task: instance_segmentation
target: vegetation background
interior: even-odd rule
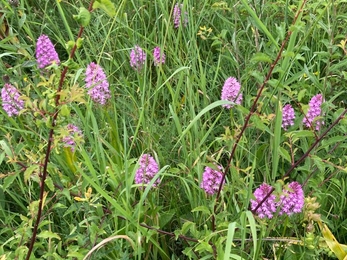
[[[69,60],[70,47],[76,40],[81,25],[74,18],[82,7],[88,8],[90,1],[0,0],[0,71],[4,85],[6,77],[36,104],[37,111],[28,106],[19,117],[8,117],[4,110],[0,109],[0,259],[149,259],[335,259],[345,259],[347,239],[346,134],[347,120],[338,118],[346,108],[346,36],[347,5],[344,0],[300,1],[248,1],[184,0],[179,3],[188,20],[187,26],[174,27],[172,16],[176,1],[143,0],[97,1],[105,6],[92,10],[90,23],[84,28],[83,41],[72,62],[60,65],[69,67],[62,93],[75,99],[59,108],[59,117],[54,130],[54,144],[49,160],[41,219],[32,254],[28,254],[39,205],[43,162],[45,158],[56,92],[61,70],[54,70],[48,78],[39,73],[35,58],[36,39],[42,34],[49,35],[62,62]],[[304,212],[288,217],[276,215],[273,219],[260,219],[249,210],[254,190],[264,182],[274,185],[278,192],[283,182],[296,181],[302,184],[307,199]],[[96,62],[104,68],[112,93],[110,101],[104,107],[93,103],[84,92],[84,71],[89,62]],[[158,187],[141,189],[134,181],[138,158],[144,153],[152,154],[159,163],[161,183]],[[217,163],[230,170],[226,174],[226,183],[219,198],[206,195],[200,185],[204,168]],[[310,99],[319,92],[324,96],[323,113],[324,127],[318,132],[305,128],[302,123]],[[222,86],[228,77],[236,77],[242,85],[243,103],[229,110],[223,108],[220,99]],[[71,122],[84,131],[75,153],[61,145],[65,133],[61,128]],[[129,53],[135,45],[141,46],[147,54],[147,61],[140,73],[129,66]],[[281,128],[281,107],[289,102],[296,112],[295,125],[286,131]],[[159,45],[167,55],[165,64],[154,68],[152,50]],[[285,180],[281,179],[290,167],[304,155],[312,145],[317,145]],[[230,153],[245,123],[247,127],[241,137],[229,168]],[[319,138],[335,121],[339,121],[319,143]],[[338,241],[331,244],[332,233]],[[323,221],[328,229],[321,229]],[[251,113],[250,122],[245,121]]]

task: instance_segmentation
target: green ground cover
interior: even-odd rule
[[[345,1],[265,1],[251,0],[229,1],[207,0],[196,1],[136,0],[60,1],[0,0],[0,74],[1,78],[0,139],[0,259],[310,259],[347,259],[347,232],[346,121],[347,37],[347,5]],[[39,51],[52,53],[52,47],[60,59],[40,67]],[[41,43],[42,35],[46,35],[52,46]],[[284,106],[288,104],[293,108],[294,119]],[[147,155],[151,160],[151,170],[144,159]],[[229,93],[229,98],[222,98],[222,90]],[[235,82],[231,84],[230,77],[240,83],[240,90]],[[95,79],[96,74],[101,78],[102,84]],[[160,48],[159,54],[152,50]]]

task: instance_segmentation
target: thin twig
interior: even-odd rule
[[[237,137],[234,144],[232,148],[232,150],[221,180],[216,198],[216,202],[214,208],[214,213],[216,213],[217,206],[220,195],[221,190],[227,173],[229,172],[233,158],[237,148],[242,136],[244,133],[248,125],[248,123],[251,117],[256,110],[256,107],[262,93],[266,85],[272,74],[275,67],[279,61],[282,55],[284,48],[286,45],[292,33],[293,32],[289,29],[286,37],[283,41],[281,47],[275,60],[272,64],[271,63],[270,69],[263,83],[260,88],[251,108],[249,113],[246,118],[240,133]],[[301,12],[302,12],[304,5],[305,7],[306,0],[304,0],[301,6],[296,14],[294,20],[293,19],[293,24],[294,26]],[[215,224],[216,223],[212,222],[212,231],[215,231]],[[214,217],[212,220],[214,221]]]

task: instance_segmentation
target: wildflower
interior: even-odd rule
[[[240,93],[241,84],[233,77],[229,77],[225,82],[223,87],[222,90],[221,96],[221,100],[226,100],[234,102],[236,104],[241,104],[242,100],[242,93]],[[228,108],[228,109],[232,107],[232,105],[228,104],[223,105],[223,107]]]
[[[273,213],[275,213],[277,209],[276,196],[272,193],[261,205],[257,210],[256,212],[260,218],[264,218],[266,217],[270,219],[273,217]],[[258,205],[272,189],[272,186],[269,185],[265,183],[263,183],[260,187],[256,189],[254,193],[255,199],[255,200],[251,199],[251,209],[254,210]]]
[[[204,171],[202,181],[200,187],[205,190],[206,193],[210,195],[212,195],[217,192],[221,183],[223,177],[223,173],[221,172],[222,168],[220,166],[216,167],[220,170],[216,170],[206,166]]]
[[[85,79],[86,83],[86,87],[88,90],[88,94],[92,99],[93,101],[98,103],[102,105],[104,105],[106,102],[110,97],[109,84],[107,80],[106,76],[103,70],[99,65],[93,62],[88,65],[88,66],[86,70],[86,77]]]
[[[158,66],[165,63],[166,55],[165,57],[164,51],[163,53],[158,45],[157,47],[155,47],[153,51],[154,63],[155,66]]]
[[[1,91],[2,105],[3,108],[10,118],[14,115],[18,115],[20,110],[24,108],[24,101],[20,99],[20,94],[17,88],[12,85],[8,83],[5,83],[5,84]]]
[[[139,166],[140,166],[137,170],[135,176],[135,183],[138,184],[149,184],[154,177],[159,171],[159,167],[157,163],[153,157],[148,154],[143,154],[139,160]],[[159,177],[154,183],[153,185],[154,187],[158,185],[160,181]]]
[[[307,127],[314,127],[315,125],[315,129],[318,131],[319,131],[321,126],[324,125],[324,121],[320,120],[316,120],[314,123],[315,118],[320,116],[321,114],[321,107],[323,100],[323,98],[321,94],[318,94],[313,97],[312,98],[309,103],[309,108],[308,112],[305,117],[304,116],[303,122],[306,126]]]
[[[67,127],[67,128],[69,135],[68,135],[63,138],[63,142],[65,143],[65,147],[70,147],[72,152],[76,151],[75,150],[76,142],[76,137],[77,137],[81,138],[83,135],[81,130],[76,126],[72,124],[68,124]]]
[[[285,130],[287,130],[288,127],[294,125],[295,114],[294,111],[293,107],[289,104],[288,104],[284,106],[282,112],[282,128]]]
[[[178,28],[180,26],[181,22],[181,13],[183,8],[183,4],[180,4],[176,3],[174,7],[173,14],[173,18],[174,28]],[[188,16],[187,12],[184,13],[183,22],[183,26],[186,27],[188,23]]]
[[[130,66],[134,69],[138,71],[140,71],[145,63],[146,59],[146,54],[142,49],[142,48],[137,45],[135,45],[135,47],[131,50],[130,57]]]
[[[288,188],[283,189],[283,193],[280,197],[280,200],[279,205],[281,210],[280,211],[279,215],[286,214],[289,216],[293,214],[294,213],[299,213],[301,212],[304,205],[304,193],[301,185],[297,182],[291,182],[288,186]]]
[[[36,50],[36,57],[38,64],[39,68],[42,69],[50,65],[55,62],[59,66],[60,62],[57,52],[55,50],[54,46],[49,38],[45,35],[41,35],[38,39],[37,41]]]

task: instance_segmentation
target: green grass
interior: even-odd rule
[[[102,241],[103,246],[92,252],[91,259],[334,259],[317,224],[304,212],[288,217],[276,215],[273,219],[261,219],[250,211],[250,201],[256,188],[264,182],[276,187],[276,192],[281,191],[282,184],[294,181],[304,184],[305,196],[316,197],[320,206],[316,211],[340,243],[347,244],[346,213],[346,119],[341,120],[286,179],[281,180],[292,164],[304,154],[345,109],[346,53],[340,42],[346,40],[345,19],[346,8],[343,1],[307,1],[296,23],[292,24],[303,1],[279,1],[273,2],[239,1],[185,0],[181,2],[188,18],[188,27],[174,28],[172,18],[175,1],[115,1],[113,17],[101,9],[92,10],[90,22],[82,34],[83,42],[73,59],[77,66],[69,68],[63,87],[68,114],[64,114],[61,104],[55,108],[54,99],[63,67],[49,71],[51,78],[37,69],[35,58],[36,39],[42,34],[49,35],[63,63],[69,58],[69,52],[65,47],[67,42],[76,40],[79,26],[74,17],[82,6],[88,9],[89,1],[37,1],[23,0],[16,8],[4,0],[0,2],[1,12],[0,23],[8,25],[9,31],[4,33],[0,25],[0,76],[8,75],[12,84],[28,97],[25,111],[18,117],[8,117],[4,110],[0,108],[0,259],[26,259],[39,205],[42,170],[53,113],[57,108],[59,113],[54,131],[53,147],[49,158],[44,207],[31,259],[82,259]],[[111,98],[105,106],[97,105],[86,95],[84,78],[85,69],[90,62],[96,62],[104,69],[110,86]],[[200,187],[204,167],[217,163],[226,168],[233,148],[250,111],[252,115],[237,146],[220,196],[208,196]],[[145,153],[151,154],[159,164],[160,170],[156,178],[162,179],[158,187],[141,189],[134,181],[138,158]],[[321,131],[315,133],[301,124],[310,99],[319,92],[324,96],[323,113],[324,125]],[[221,106],[228,102],[219,100],[225,79],[232,76],[238,79],[242,87],[243,100],[241,105],[228,110]],[[77,125],[84,132],[74,154],[62,145],[63,127],[70,123]],[[148,56],[141,72],[134,71],[129,65],[129,53],[135,45],[141,46]],[[293,106],[296,114],[295,124],[286,132],[281,128],[282,106],[289,103]],[[153,66],[153,48],[159,45],[166,53],[166,63],[159,67]],[[252,112],[251,108],[272,66],[273,70]],[[77,91],[81,91],[80,101],[72,101],[67,98],[77,98]],[[312,233],[315,239],[307,242]],[[286,44],[281,54],[281,44]]]

